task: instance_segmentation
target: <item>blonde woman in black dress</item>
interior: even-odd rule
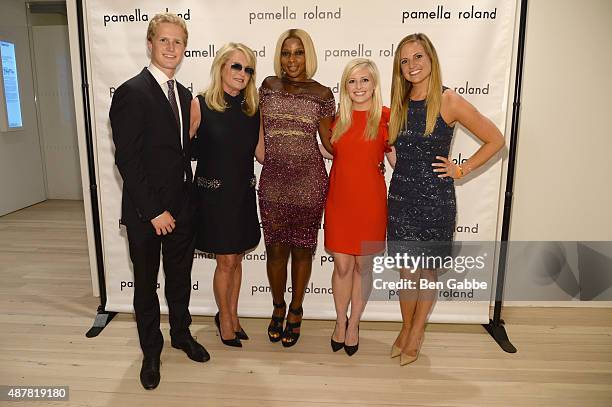
[[[238,317],[238,303],[242,274],[242,261],[244,252],[257,246],[261,235],[257,213],[253,156],[259,140],[260,117],[258,109],[258,95],[255,83],[255,70],[256,58],[251,49],[241,43],[228,43],[220,49],[213,61],[211,69],[211,83],[207,90],[195,98],[192,103],[192,121],[190,134],[195,135],[195,155],[198,159],[194,182],[197,188],[197,202],[198,208],[196,249],[216,255],[216,267],[213,282],[213,289],[219,312],[214,317],[222,342],[227,346],[242,347],[241,340],[249,339],[240,325]]]

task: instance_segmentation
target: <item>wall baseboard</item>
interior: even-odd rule
[[[612,301],[534,301],[504,301],[504,307],[538,307],[583,308],[612,308]]]

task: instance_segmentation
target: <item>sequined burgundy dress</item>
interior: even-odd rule
[[[389,255],[406,254],[416,256],[424,254],[428,256],[446,256],[451,254],[456,214],[456,204],[454,182],[452,177],[438,178],[438,173],[433,172],[432,162],[439,162],[435,156],[448,157],[454,130],[439,115],[432,135],[425,135],[426,107],[424,101],[409,101],[407,128],[400,132],[395,144],[397,160],[389,187],[388,204],[388,228],[387,235]]]
[[[328,185],[328,177],[322,156],[318,147],[317,132],[321,118],[334,116],[335,106],[333,95],[329,91],[329,98],[325,99],[308,90],[308,82],[299,93],[291,93],[282,89],[272,89],[262,86],[260,90],[260,110],[262,114],[264,130],[265,157],[259,183],[259,204],[266,245],[279,244],[307,248],[316,247]],[[313,86],[322,87],[317,82],[311,82]]]

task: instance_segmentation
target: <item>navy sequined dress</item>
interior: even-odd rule
[[[438,178],[439,173],[433,172],[432,163],[437,162],[436,156],[448,157],[454,130],[438,115],[434,131],[429,135],[424,135],[426,119],[426,110],[425,101],[411,101],[409,102],[407,127],[398,135],[395,145],[397,160],[389,187],[388,204],[388,254],[392,256],[405,253],[410,256],[446,256],[451,254],[456,215],[456,202],[453,177]]]

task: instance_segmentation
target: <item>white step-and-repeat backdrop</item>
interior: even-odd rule
[[[91,76],[94,135],[101,213],[108,311],[132,312],[133,279],[128,253],[125,229],[119,225],[122,180],[114,164],[114,151],[108,115],[114,89],[149,63],[145,39],[148,22],[157,12],[169,11],[180,15],[186,20],[189,31],[189,42],[177,78],[195,94],[205,88],[209,81],[209,70],[216,51],[227,41],[243,42],[257,52],[257,83],[273,73],[274,48],[279,34],[289,28],[302,28],[310,33],[317,51],[319,67],[315,79],[332,89],[338,102],[339,82],[343,68],[350,59],[364,57],[373,59],[380,68],[385,105],[389,103],[392,62],[397,43],[408,33],[425,32],[436,46],[442,66],[444,84],[465,97],[501,129],[505,128],[515,21],[516,2],[503,0],[443,0],[436,2],[425,0],[396,1],[384,0],[373,2],[344,0],[300,1],[262,0],[257,1],[189,0],[86,0],[85,6]],[[494,241],[496,237],[501,176],[501,161],[499,157],[474,178],[457,184],[458,213],[456,241]],[[243,280],[239,310],[243,316],[270,316],[271,298],[265,270],[265,247],[262,240],[260,246],[246,255],[243,265]],[[331,290],[332,257],[323,249],[323,233],[321,229],[304,308],[306,318],[335,318]],[[489,301],[476,301],[469,295],[458,295],[460,290],[442,290],[431,320],[435,322],[456,322],[479,323],[488,321]],[[190,307],[194,314],[210,315],[217,311],[211,285],[215,262],[211,255],[196,252],[192,276],[193,288]],[[397,300],[384,301],[379,294],[370,303],[363,318],[369,320],[400,320]],[[452,160],[463,161],[479,147],[473,136],[459,128],[456,132],[451,154]],[[485,274],[478,279],[492,282],[494,256],[491,252]],[[163,310],[163,273],[160,272],[160,298]]]

